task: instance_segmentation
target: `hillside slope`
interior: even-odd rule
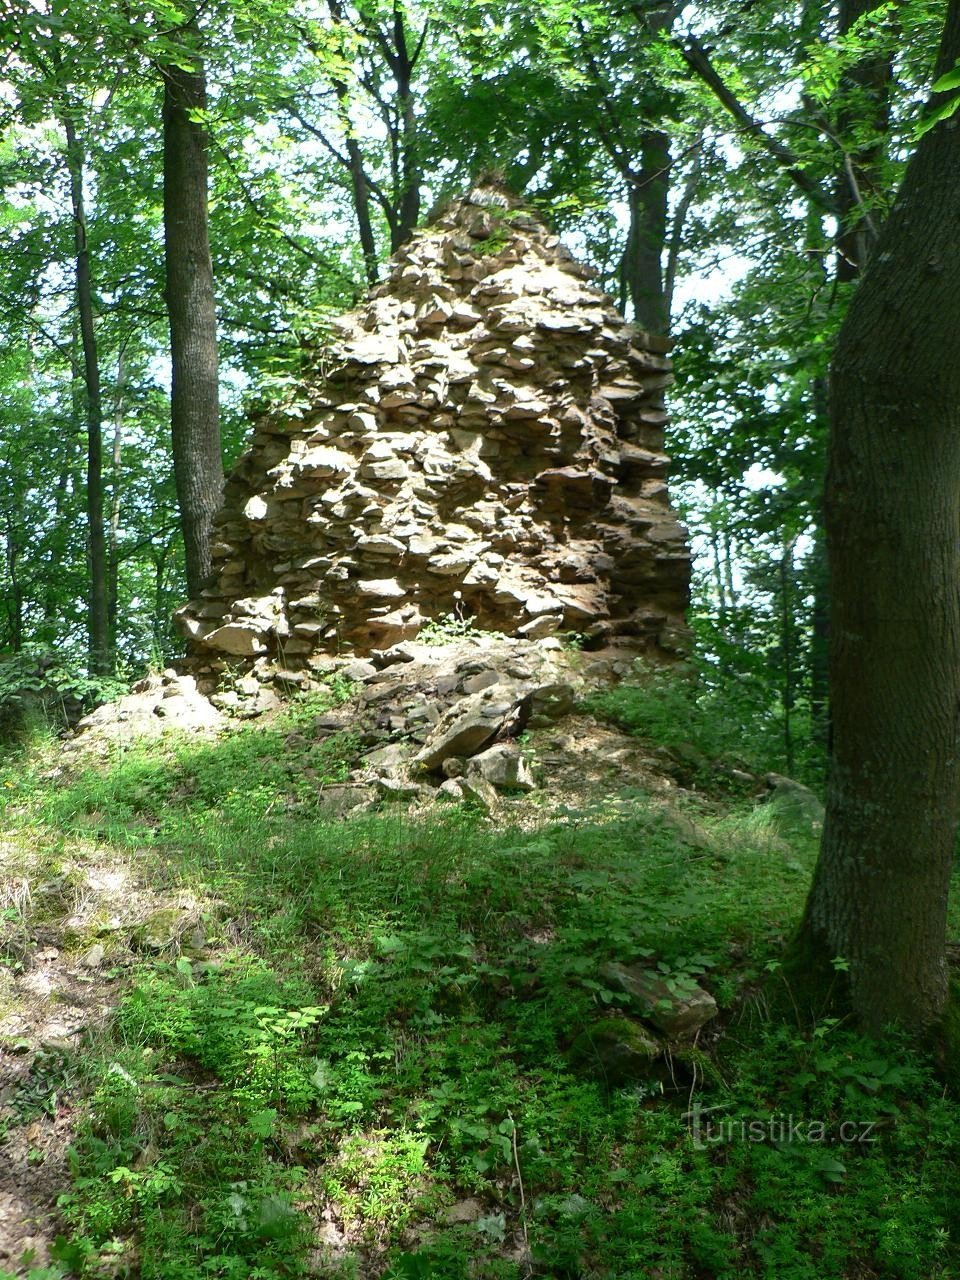
[[[0,765],[6,805],[0,842],[2,884],[0,1274],[198,1280],[202,1277],[633,1277],[944,1278],[957,1275],[960,1112],[927,1062],[894,1037],[874,1045],[827,1019],[811,1031],[766,1019],[765,994],[802,903],[815,853],[817,803],[806,791],[762,774],[744,728],[707,711],[691,683],[661,674],[637,683],[619,656],[496,640],[463,629],[397,655],[333,671],[323,692],[293,697],[271,717],[246,721],[242,688],[219,708],[227,727],[136,742],[112,711],[66,752],[55,743]],[[144,707],[182,696],[172,676],[140,691]],[[466,730],[493,705],[489,738]]]

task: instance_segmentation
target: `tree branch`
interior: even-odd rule
[[[836,215],[838,211],[835,199],[822,188],[801,166],[791,149],[764,130],[761,123],[751,116],[729,88],[714,67],[706,51],[693,34],[689,32],[685,40],[678,39],[674,43],[687,65],[706,85],[725,109],[737,120],[743,132],[754,138],[778,163],[795,184],[814,204],[825,212]]]

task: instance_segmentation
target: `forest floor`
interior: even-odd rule
[[[350,727],[350,689],[300,697],[269,723],[237,724],[219,738],[125,742],[65,756],[61,744],[44,740],[0,758],[0,926],[0,1277],[144,1277],[159,1280],[346,1278],[693,1280],[775,1277],[779,1280],[949,1280],[960,1275],[960,1104],[945,1093],[934,1064],[893,1035],[874,1043],[827,1017],[810,1029],[768,1015],[783,942],[798,919],[816,852],[816,806],[768,795],[761,762],[733,752],[739,727],[707,720],[690,688],[628,684],[522,736],[539,786],[490,805],[417,793],[332,808],[368,745]],[[629,1049],[645,1023],[611,975],[612,963],[643,970],[682,1003],[704,987],[720,1011],[691,1037],[656,1042],[647,1059]],[[341,702],[347,726],[315,744],[307,731],[312,717]]]

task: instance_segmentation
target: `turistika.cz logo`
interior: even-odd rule
[[[767,1143],[773,1145],[800,1144],[832,1144],[859,1145],[878,1141],[875,1121],[848,1119],[840,1121],[828,1121],[775,1113],[768,1116],[743,1116],[733,1117],[721,1115],[722,1108],[702,1108],[695,1106],[683,1116],[696,1145],[747,1143]]]

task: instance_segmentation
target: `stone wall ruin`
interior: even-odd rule
[[[682,633],[689,578],[689,549],[667,498],[663,392],[671,380],[668,341],[632,329],[569,253],[538,219],[494,188],[481,188],[454,202],[398,251],[363,306],[336,323],[337,335],[287,402],[257,421],[250,447],[231,471],[215,533],[215,572],[203,595],[177,612],[193,672],[214,676],[226,663],[303,670],[322,653],[365,653],[416,635],[425,621],[453,614],[481,628],[532,639],[567,630],[656,654],[673,651]]]

